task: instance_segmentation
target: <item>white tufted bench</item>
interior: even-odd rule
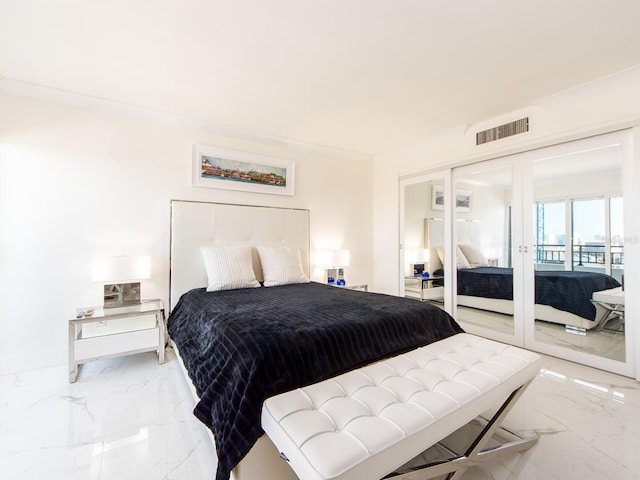
[[[451,472],[461,472],[490,453],[502,451],[503,446],[482,450],[495,432],[508,410],[539,371],[541,358],[532,352],[463,333],[392,358],[375,363],[328,380],[270,398],[264,403],[262,411],[262,427],[299,477],[304,480],[355,480],[378,479],[394,471],[489,409],[505,402],[477,439],[461,456],[447,462],[437,461],[420,473],[398,474],[398,478],[429,478]],[[507,451],[519,451],[530,447],[535,438],[519,439],[504,447]]]

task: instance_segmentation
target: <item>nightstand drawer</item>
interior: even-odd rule
[[[160,364],[164,363],[165,343],[165,320],[163,303],[159,298],[110,308],[101,307],[90,307],[76,310],[76,318],[69,320],[68,324],[69,330],[69,379],[71,383],[75,382],[81,364],[98,359],[138,353],[156,350]]]
[[[442,299],[444,296],[444,287],[434,287],[422,289],[421,296],[422,300],[427,300]]]
[[[150,329],[109,335],[104,335],[79,339],[74,341],[73,354],[75,362],[81,362],[114,355],[122,355],[142,350],[147,350],[159,347],[160,339],[159,327]]]
[[[427,277],[416,276],[412,277],[405,277],[405,289],[404,291],[405,297],[423,300],[439,300],[444,298],[444,287],[438,285],[443,283],[443,277],[439,276],[433,276]]]
[[[87,323],[82,325],[79,337],[81,339],[85,339],[93,337],[107,336],[122,333],[130,332],[140,330],[147,330],[157,327],[157,320],[155,312],[150,314],[140,315],[136,317],[124,318],[106,321],[98,318],[95,322]]]

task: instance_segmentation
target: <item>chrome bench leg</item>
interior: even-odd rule
[[[526,437],[502,428],[501,423],[531,382],[528,382],[517,389],[511,394],[494,415],[486,424],[464,453],[452,459],[434,462],[425,466],[414,468],[410,471],[399,473],[392,473],[384,479],[405,480],[425,480],[448,474],[448,480],[458,480],[467,469],[477,464],[510,454],[526,450],[538,441],[538,436]],[[485,448],[498,429],[502,429],[512,440],[494,447]]]

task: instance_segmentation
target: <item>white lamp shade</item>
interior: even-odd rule
[[[405,249],[405,262],[410,264],[423,263],[429,261],[429,249],[415,248],[410,249]]]
[[[315,257],[316,257],[315,262],[317,266],[327,268],[336,268],[345,267],[349,266],[350,258],[350,252],[347,250],[329,250],[327,251],[317,251]]]
[[[124,255],[120,256],[106,256],[96,257],[92,259],[92,280],[95,282],[102,282],[106,283],[113,282],[124,282],[146,279],[150,278],[150,257],[145,255]]]
[[[501,249],[498,247],[489,247],[491,248],[486,248],[482,250],[482,252],[488,260],[489,259],[495,259],[501,257]]]

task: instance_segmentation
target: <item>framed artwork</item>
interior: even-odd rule
[[[472,192],[464,190],[456,190],[455,200],[456,202],[456,212],[471,212],[472,202]],[[433,186],[432,191],[432,210],[444,210],[444,186]]]
[[[436,186],[435,184],[432,188],[432,210],[444,210],[444,186]]]
[[[463,190],[456,190],[456,195],[455,199],[456,203],[456,211],[461,212],[471,212],[472,202],[472,192]]]
[[[262,193],[294,196],[295,161],[201,145],[193,145],[192,186]]]

